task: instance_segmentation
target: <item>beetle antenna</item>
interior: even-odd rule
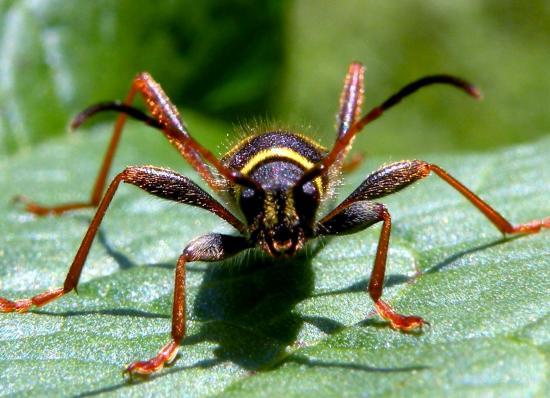
[[[77,129],[85,123],[86,121],[97,113],[108,111],[113,111],[123,113],[129,116],[133,119],[137,120],[157,129],[161,129],[163,128],[158,120],[146,114],[142,111],[138,109],[119,101],[113,101],[109,102],[101,102],[85,109],[73,118],[69,127],[73,131]]]
[[[379,117],[387,110],[397,104],[406,97],[412,94],[421,88],[434,84],[445,84],[450,85],[462,90],[475,99],[482,99],[482,94],[479,89],[472,84],[460,78],[449,75],[442,74],[423,77],[407,85],[391,96],[380,105],[372,109],[364,116],[354,124],[350,130],[355,130],[349,135],[353,136],[362,130],[365,126]]]
[[[163,128],[157,119],[149,116],[142,111],[134,107],[125,104],[119,101],[113,101],[109,102],[102,102],[91,106],[76,115],[70,123],[70,130],[73,131],[77,129],[91,117],[98,113],[106,111],[114,111],[125,114],[136,120],[143,122],[152,127],[159,129]]]
[[[379,118],[383,113],[398,103],[406,97],[412,94],[421,88],[434,84],[445,84],[450,85],[462,90],[475,99],[482,99],[482,94],[479,89],[467,81],[451,75],[439,74],[424,77],[410,83],[388,98],[381,104],[373,108],[360,119],[356,122],[337,140],[329,153],[318,163],[304,174],[297,185],[302,185],[310,181],[327,172],[330,168],[335,163],[350,144],[355,135],[361,131],[368,124]]]
[[[90,106],[75,116],[70,125],[70,129],[74,130],[78,128],[91,117],[101,112],[109,111],[113,111],[125,114],[130,117],[146,124],[165,133],[170,141],[175,141],[179,142],[185,146],[189,146],[195,151],[204,159],[214,166],[217,171],[231,182],[258,190],[262,190],[258,183],[237,170],[228,168],[221,164],[221,163],[214,154],[205,148],[192,138],[187,132],[183,132],[164,125],[158,120],[148,115],[139,109],[118,101],[113,101],[100,103]]]

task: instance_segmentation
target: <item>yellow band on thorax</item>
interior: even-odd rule
[[[280,159],[289,160],[301,166],[305,170],[311,169],[315,164],[302,155],[290,148],[284,147],[275,147],[260,151],[248,160],[241,170],[240,170],[242,174],[247,175],[259,164],[268,159]],[[317,177],[313,181],[321,197],[323,196],[323,186],[321,177]]]

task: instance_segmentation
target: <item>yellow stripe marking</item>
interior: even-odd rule
[[[283,147],[276,147],[263,150],[254,155],[251,159],[249,159],[240,171],[242,174],[247,175],[260,163],[268,159],[272,158],[285,159],[293,161],[301,166],[306,170],[311,169],[315,164],[297,152],[289,148]],[[313,180],[321,197],[323,196],[323,187],[321,177],[318,177]]]

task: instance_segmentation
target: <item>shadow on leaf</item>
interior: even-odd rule
[[[429,367],[423,366],[411,366],[392,368],[381,368],[355,363],[351,363],[327,361],[323,361],[315,359],[311,359],[304,356],[296,355],[288,358],[286,362],[296,363],[296,364],[314,367],[333,368],[339,368],[353,370],[357,370],[369,372],[384,373],[404,372],[419,371],[429,369]]]
[[[286,260],[278,260],[255,254],[242,258],[243,262],[236,266],[227,262],[214,265],[207,269],[194,304],[193,315],[203,323],[199,332],[187,340],[213,342],[217,344],[214,354],[221,362],[230,361],[250,371],[266,369],[286,355],[286,347],[294,343],[303,323],[303,319],[293,312],[295,305],[312,295],[314,282],[310,256],[302,255]]]
[[[515,235],[513,236],[505,237],[471,248],[461,251],[452,255],[422,273],[428,274],[438,272],[454,263],[456,261],[468,255],[501,245],[516,239],[518,239],[526,235]]]
[[[44,310],[42,309],[28,311],[30,312],[42,315],[57,316],[65,317],[74,316],[99,315],[121,316],[130,317],[137,317],[149,319],[171,319],[170,315],[154,313],[128,308],[113,308],[111,309],[106,309],[74,311],[57,312]]]

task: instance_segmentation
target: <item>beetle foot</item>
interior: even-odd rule
[[[179,348],[179,344],[174,341],[171,341],[162,348],[156,356],[148,360],[142,361],[137,361],[132,363],[124,370],[123,374],[127,374],[131,379],[135,376],[142,376],[146,377],[161,370],[166,365],[173,361],[175,358]]]
[[[32,305],[32,301],[29,299],[23,299],[12,301],[4,298],[0,298],[0,312],[6,313],[15,312],[26,312]]]
[[[67,212],[74,210],[89,208],[97,206],[91,202],[76,202],[63,204],[52,206],[44,206],[38,203],[34,202],[30,200],[24,196],[18,195],[13,198],[12,203],[20,203],[24,205],[24,210],[39,217],[51,215],[55,216],[59,216]]]
[[[383,301],[379,299],[375,302],[375,306],[378,313],[381,317],[389,321],[391,328],[406,332],[418,331],[421,330],[424,325],[429,325],[429,323],[424,320],[420,317],[416,316],[407,316],[396,313],[388,304]]]
[[[550,217],[547,217],[541,220],[536,220],[526,223],[513,226],[513,230],[509,233],[521,233],[525,234],[536,233],[540,231],[541,229],[550,228]]]
[[[22,313],[28,311],[33,305],[38,307],[46,304],[52,301],[65,294],[64,288],[58,288],[56,289],[48,290],[29,299],[21,299],[13,301],[0,297],[0,312],[8,313],[11,312],[17,312]]]

